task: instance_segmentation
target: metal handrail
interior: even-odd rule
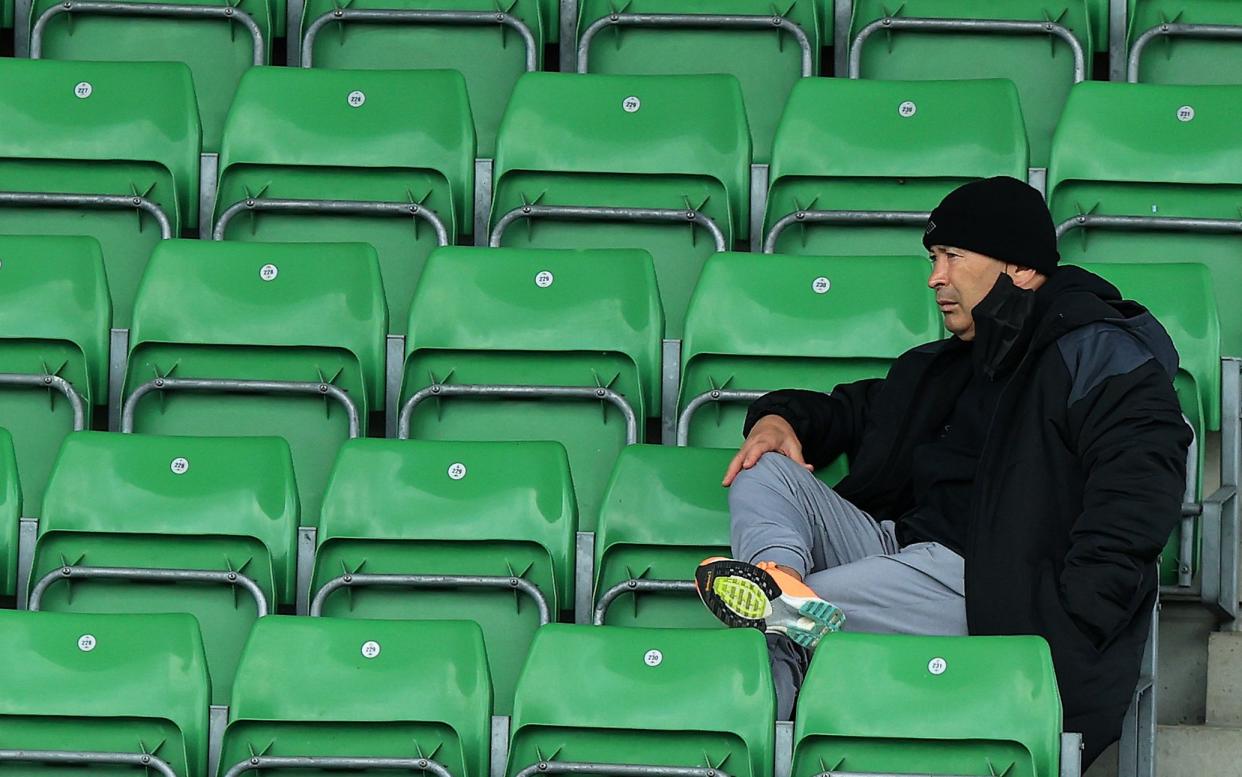
[[[147,394],[156,391],[193,391],[209,393],[272,394],[312,395],[330,397],[343,406],[347,412],[350,438],[360,437],[359,412],[357,406],[346,391],[328,382],[305,382],[217,379],[187,379],[163,377],[149,381],[139,386],[125,399],[122,410],[121,433],[133,433],[135,406]]]
[[[0,762],[50,763],[76,765],[102,764],[109,765],[125,765],[154,770],[164,777],[177,777],[176,773],[168,763],[155,755],[147,753],[124,753],[89,751],[14,750],[0,750]]]
[[[604,625],[608,609],[617,598],[626,593],[675,593],[694,592],[696,588],[695,583],[689,580],[629,579],[620,582],[609,588],[600,598],[595,607],[593,618],[593,625]]]
[[[82,398],[73,387],[70,382],[56,375],[12,373],[0,373],[0,387],[7,386],[18,386],[36,388],[47,388],[56,391],[66,397],[70,404],[73,415],[73,431],[82,431],[85,427],[85,406]]]
[[[711,402],[746,401],[753,401],[763,396],[766,392],[759,390],[746,390],[712,389],[696,396],[689,402],[678,418],[676,433],[676,446],[685,448],[688,444],[689,427],[694,414],[704,405]]]
[[[877,31],[904,30],[935,32],[951,32],[1013,34],[1051,34],[1061,39],[1069,45],[1073,54],[1074,84],[1086,79],[1086,60],[1082,45],[1069,29],[1058,23],[1050,21],[1024,21],[977,19],[943,19],[884,17],[865,26],[855,38],[850,48],[848,78],[860,79],[862,45]]]
[[[765,254],[775,253],[777,241],[785,229],[794,224],[815,223],[838,224],[866,226],[884,226],[888,225],[907,226],[924,226],[930,217],[930,212],[894,211],[803,210],[797,210],[782,217],[773,226],[765,238],[762,250]]]
[[[302,39],[301,68],[313,68],[313,47],[319,31],[329,23],[358,22],[376,22],[413,25],[426,24],[451,24],[473,26],[500,25],[514,29],[523,40],[525,48],[525,68],[528,73],[538,70],[538,48],[533,33],[523,21],[505,12],[483,12],[387,9],[357,9],[339,8],[323,14],[316,18],[307,29]]]
[[[1074,229],[1090,227],[1097,227],[1146,230],[1151,231],[1187,231],[1217,233],[1242,233],[1242,219],[1224,219],[1181,217],[1100,215],[1080,214],[1060,222],[1056,228],[1056,236],[1058,240]]]
[[[134,195],[111,195],[0,191],[0,206],[11,205],[33,207],[83,207],[105,209],[126,209],[133,208],[146,212],[154,218],[159,226],[162,240],[172,239],[172,229],[170,221],[160,206],[145,197]]]
[[[224,571],[152,568],[64,566],[47,573],[39,580],[30,593],[28,607],[29,611],[40,611],[43,594],[52,585],[58,581],[80,579],[103,579],[163,582],[187,582],[216,583],[242,587],[249,593],[256,603],[258,617],[265,617],[270,610],[266,595],[254,580],[238,571]]]
[[[638,442],[638,427],[636,413],[625,397],[609,388],[600,387],[543,386],[509,385],[433,384],[416,392],[403,405],[399,416],[398,439],[409,439],[412,413],[417,406],[428,399],[454,397],[497,397],[517,399],[578,399],[607,401],[619,409],[625,419],[626,429],[626,445],[632,445]]]
[[[489,238],[489,247],[499,247],[504,233],[511,224],[522,218],[550,217],[567,220],[582,220],[690,223],[703,227],[711,234],[718,253],[728,250],[724,235],[712,218],[695,209],[620,208],[585,206],[561,206],[528,204],[510,210],[498,221]]]
[[[588,73],[590,45],[598,32],[607,27],[634,26],[678,28],[732,28],[762,30],[779,29],[791,34],[796,39],[801,50],[801,77],[811,77],[814,72],[814,58],[812,45],[804,30],[797,24],[779,15],[653,14],[637,14],[613,13],[601,17],[591,24],[582,35],[577,52],[577,73]]]
[[[1209,25],[1174,23],[1167,22],[1149,28],[1136,39],[1129,56],[1127,66],[1127,82],[1138,83],[1140,62],[1142,54],[1150,42],[1159,37],[1168,37],[1177,36],[1195,38],[1242,39],[1242,25]]]
[[[236,763],[225,772],[225,777],[235,777],[253,770],[280,769],[304,769],[313,768],[329,770],[334,769],[357,771],[373,769],[394,769],[429,772],[437,777],[454,777],[447,768],[438,762],[428,758],[418,758],[406,759],[400,758],[316,756],[297,756],[283,757],[256,755]]]
[[[246,27],[252,38],[253,64],[258,67],[266,63],[266,50],[261,30],[253,18],[246,12],[230,5],[220,6],[207,6],[154,3],[100,2],[93,0],[66,0],[48,8],[39,17],[32,28],[30,48],[30,59],[40,59],[42,55],[43,34],[49,21],[58,15],[74,13],[120,16],[172,18],[202,18],[235,21]]]
[[[393,586],[413,588],[484,588],[519,591],[534,599],[538,612],[540,626],[551,622],[551,610],[546,597],[536,585],[518,576],[444,575],[366,574],[351,573],[338,576],[327,582],[317,591],[311,603],[309,612],[311,617],[321,617],[326,600],[331,594],[340,589],[367,586]]]
[[[224,240],[228,225],[237,214],[247,211],[260,212],[322,213],[335,215],[410,216],[424,220],[432,226],[436,234],[438,246],[449,246],[449,238],[444,224],[433,211],[416,203],[368,201],[247,198],[233,203],[222,213],[213,230],[212,239],[216,241]]]
[[[610,777],[732,777],[723,769],[708,767],[685,767],[639,764],[598,763],[559,761],[540,761],[526,767],[517,773],[514,777],[535,777],[542,775],[586,774]]]

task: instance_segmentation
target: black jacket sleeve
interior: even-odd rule
[[[788,389],[771,392],[756,400],[750,405],[743,432],[745,437],[759,419],[767,415],[777,415],[789,422],[802,445],[805,461],[817,467],[824,466],[830,463],[842,453],[853,456],[860,444],[868,413],[884,383],[883,379],[870,379],[837,386],[830,394],[800,389]]]

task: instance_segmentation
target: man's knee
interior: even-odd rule
[[[796,476],[795,470],[806,471],[786,456],[772,451],[762,455],[758,461],[749,469],[743,469],[736,477],[729,489],[729,500],[731,505],[738,501],[764,496],[773,492],[786,493],[792,491],[791,478]]]

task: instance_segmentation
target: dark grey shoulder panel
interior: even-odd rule
[[[1057,344],[1073,383],[1067,405],[1072,406],[1109,378],[1131,372],[1143,364],[1155,358],[1149,349],[1138,339],[1124,329],[1112,324],[1097,322],[1072,331],[1058,339]]]

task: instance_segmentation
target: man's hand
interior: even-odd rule
[[[722,484],[726,487],[730,486],[741,470],[752,468],[766,452],[776,452],[786,456],[810,471],[815,469],[803,459],[802,447],[791,425],[783,418],[777,415],[767,415],[755,423],[739,451],[734,457],[727,468]]]

